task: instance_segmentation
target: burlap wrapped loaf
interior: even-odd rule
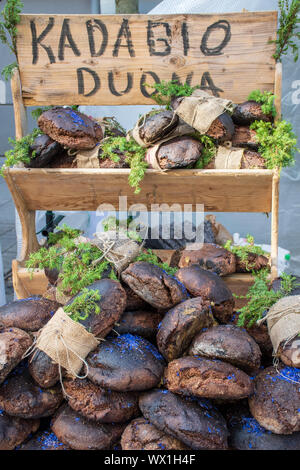
[[[100,262],[104,258],[114,265],[118,273],[121,273],[140,253],[142,246],[133,240],[129,238],[125,231],[120,230],[118,231],[109,231],[101,233],[94,233],[95,238],[90,241],[91,244],[98,247],[103,253],[101,257],[95,262]]]
[[[63,308],[59,308],[48,323],[43,327],[37,340],[35,348],[45,352],[55,363],[59,364],[60,368],[64,368],[72,377],[77,377],[82,367],[85,363],[85,359],[88,354],[97,347],[99,341],[80,324],[72,320]]]
[[[195,130],[185,122],[178,118],[174,112],[171,122],[164,128],[162,130],[161,136],[151,141],[146,143],[140,136],[140,129],[143,125],[149,115],[151,115],[151,112],[142,116],[137,122],[134,128],[127,133],[127,139],[133,138],[140,146],[145,147],[150,147],[155,144],[166,138],[170,139],[181,136],[194,134]],[[175,128],[174,126],[174,119],[179,120]]]
[[[99,153],[100,146],[96,145],[93,149],[85,150],[81,150],[76,153],[76,157],[74,161],[77,165],[76,164],[77,168],[100,168]]]
[[[226,111],[232,112],[233,108],[233,101],[215,97],[202,90],[196,89],[190,97],[184,97],[176,109],[175,112],[182,120],[202,134],[206,133],[215,119],[216,119]]]
[[[279,347],[282,344],[286,344],[300,333],[300,295],[295,296],[287,296],[277,301],[269,310],[267,315],[259,323],[266,321],[273,348],[274,355],[276,355]]]
[[[236,148],[224,146],[219,146],[216,155],[214,159],[214,165],[215,169],[240,169],[242,165],[242,160],[244,155],[245,149],[240,148]]]

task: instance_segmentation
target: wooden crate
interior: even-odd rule
[[[26,106],[37,105],[107,105],[152,104],[151,91],[144,83],[177,78],[193,85],[200,83],[203,88],[237,102],[245,100],[250,91],[257,89],[275,91],[277,112],[280,117],[281,87],[281,66],[273,60],[274,46],[269,40],[276,38],[277,12],[244,12],[208,15],[94,15],[21,15],[17,43],[19,66],[11,81],[15,117],[16,139],[20,138],[27,133]],[[138,210],[167,209],[160,205],[187,204],[204,204],[205,211],[224,212],[270,212],[272,216],[272,269],[272,278],[277,276],[279,175],[277,171],[261,170],[175,170],[164,172],[148,169],[139,195],[135,195],[128,184],[129,169],[36,169],[15,168],[6,170],[5,176],[21,220],[23,237],[22,251],[19,259],[12,262],[13,282],[17,297],[22,298],[34,294],[41,294],[45,291],[47,283],[44,273],[37,270],[33,276],[25,269],[24,264],[30,253],[39,248],[35,232],[35,210],[96,210],[101,203],[113,204],[117,211],[119,205],[119,196],[126,196],[128,208],[134,204],[144,204]],[[252,281],[251,276],[238,274],[224,278],[235,293],[245,293]]]

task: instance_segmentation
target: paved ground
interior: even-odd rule
[[[6,291],[6,300],[9,301],[13,300],[13,291],[10,273],[11,267],[11,262],[16,256],[17,252],[15,226],[15,208],[8,188],[3,178],[0,176],[0,242],[2,253]],[[1,166],[4,158],[0,157],[0,166]]]

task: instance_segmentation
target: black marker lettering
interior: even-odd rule
[[[184,57],[185,56],[187,56],[190,47],[189,43],[189,39],[188,26],[186,22],[183,22],[182,24],[181,31],[183,42]]]
[[[50,62],[51,63],[55,63],[55,57],[52,50],[51,46],[44,45],[41,41],[42,41],[53,27],[54,25],[54,18],[49,16],[49,20],[48,24],[42,33],[37,37],[36,25],[35,24],[34,20],[30,20],[30,24],[32,36],[32,57],[33,55],[32,63],[35,64],[38,62],[39,53],[38,49],[38,45],[40,45],[47,52]]]
[[[157,91],[156,90],[150,94],[146,89],[146,86],[147,74],[151,76],[153,79],[155,83],[160,83],[160,79],[159,78],[155,73],[150,71],[147,71],[143,73],[140,80],[140,89],[143,96],[147,98],[151,98],[153,95],[157,93]]]
[[[108,80],[109,88],[112,94],[116,96],[121,96],[128,93],[132,89],[133,85],[133,74],[131,73],[127,73],[127,85],[126,89],[120,92],[117,91],[115,87],[114,80],[114,75],[112,71],[111,70],[108,74]]]
[[[64,50],[66,47],[71,48],[73,52],[76,56],[80,56],[81,54],[76,45],[71,33],[69,23],[70,19],[64,19],[61,32],[60,41],[59,40],[58,56],[59,60],[63,61],[64,59]],[[66,40],[68,40],[69,44],[66,43]]]
[[[117,57],[118,56],[120,47],[127,47],[131,58],[132,57],[135,57],[135,52],[133,47],[133,43],[131,37],[131,32],[129,26],[128,21],[129,20],[124,18],[122,22],[122,24],[119,30],[117,39],[114,46],[113,53],[113,57]],[[121,43],[122,39],[123,36],[126,40],[126,44],[122,45]]]
[[[100,88],[100,79],[97,73],[91,69],[84,67],[77,69],[78,89],[78,93],[79,95],[83,95],[85,97],[93,96]],[[90,74],[94,80],[94,87],[90,92],[86,93],[85,92],[84,80],[84,76],[83,72],[86,72]]]
[[[156,55],[157,56],[166,56],[170,54],[171,52],[171,46],[169,42],[171,38],[171,32],[170,25],[166,22],[154,22],[150,20],[148,20],[147,33],[147,42],[149,49],[150,56]],[[163,26],[165,29],[167,37],[163,38],[159,38],[155,39],[154,36],[153,28],[155,28],[159,26]],[[161,51],[157,51],[156,48],[156,42],[161,42],[165,45],[165,49]]]
[[[96,19],[94,20],[89,20],[86,22],[86,26],[88,35],[89,45],[92,58],[93,57],[98,57],[102,55],[104,53],[108,43],[108,32],[106,26],[101,20]],[[98,51],[96,51],[95,47],[95,43],[94,32],[95,28],[101,31],[102,37],[102,41],[100,47]]]
[[[220,95],[219,91],[220,92],[223,92],[223,90],[219,88],[215,85],[209,72],[204,72],[201,79],[201,84],[200,88],[203,90],[210,90],[214,96],[219,97]]]
[[[221,55],[222,51],[231,39],[231,27],[227,20],[221,20],[209,26],[203,36],[200,48],[204,55],[209,56]],[[211,33],[215,30],[219,29],[223,29],[225,33],[225,36],[222,42],[217,46],[213,48],[209,48],[207,44]]]
[[[191,82],[194,74],[194,72],[190,72],[187,76],[185,82],[187,84],[191,86]],[[172,75],[172,81],[175,81],[179,83],[179,84],[183,84],[182,83],[180,80],[179,76],[174,72]]]

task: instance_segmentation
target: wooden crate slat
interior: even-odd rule
[[[53,15],[21,15],[17,44],[23,96],[25,105],[48,104],[64,105],[79,104],[91,105],[150,104],[154,101],[141,91],[141,83],[153,83],[153,73],[161,80],[171,80],[174,73],[183,82],[189,77],[192,85],[200,84],[207,86],[209,76],[220,95],[239,103],[254,89],[274,91],[274,76],[275,62],[272,57],[276,46],[268,41],[275,38],[277,26],[277,11],[251,12],[204,15]],[[33,40],[34,36],[39,37],[48,25],[49,30],[40,42]],[[90,20],[94,28],[89,40],[87,24]],[[97,21],[102,25],[103,34],[94,27]],[[120,33],[120,47],[115,48]],[[103,54],[96,56],[103,44]],[[99,85],[98,89],[91,93],[95,85]],[[131,47],[126,47],[131,40]]]
[[[206,211],[229,212],[270,212],[272,196],[272,182],[273,172],[269,170],[174,170],[167,172],[160,172],[156,170],[148,170],[142,183],[142,190],[139,195],[134,194],[128,183],[129,170],[125,169],[101,170],[77,169],[9,169],[9,176],[17,191],[26,202],[27,210],[96,210],[100,204],[112,204],[118,211],[119,203],[119,196],[127,196],[127,207],[137,203],[145,205],[144,210],[150,210],[152,204],[158,204],[179,205],[172,210],[179,211],[184,209],[183,204],[204,204]],[[171,209],[161,207],[163,211]]]

